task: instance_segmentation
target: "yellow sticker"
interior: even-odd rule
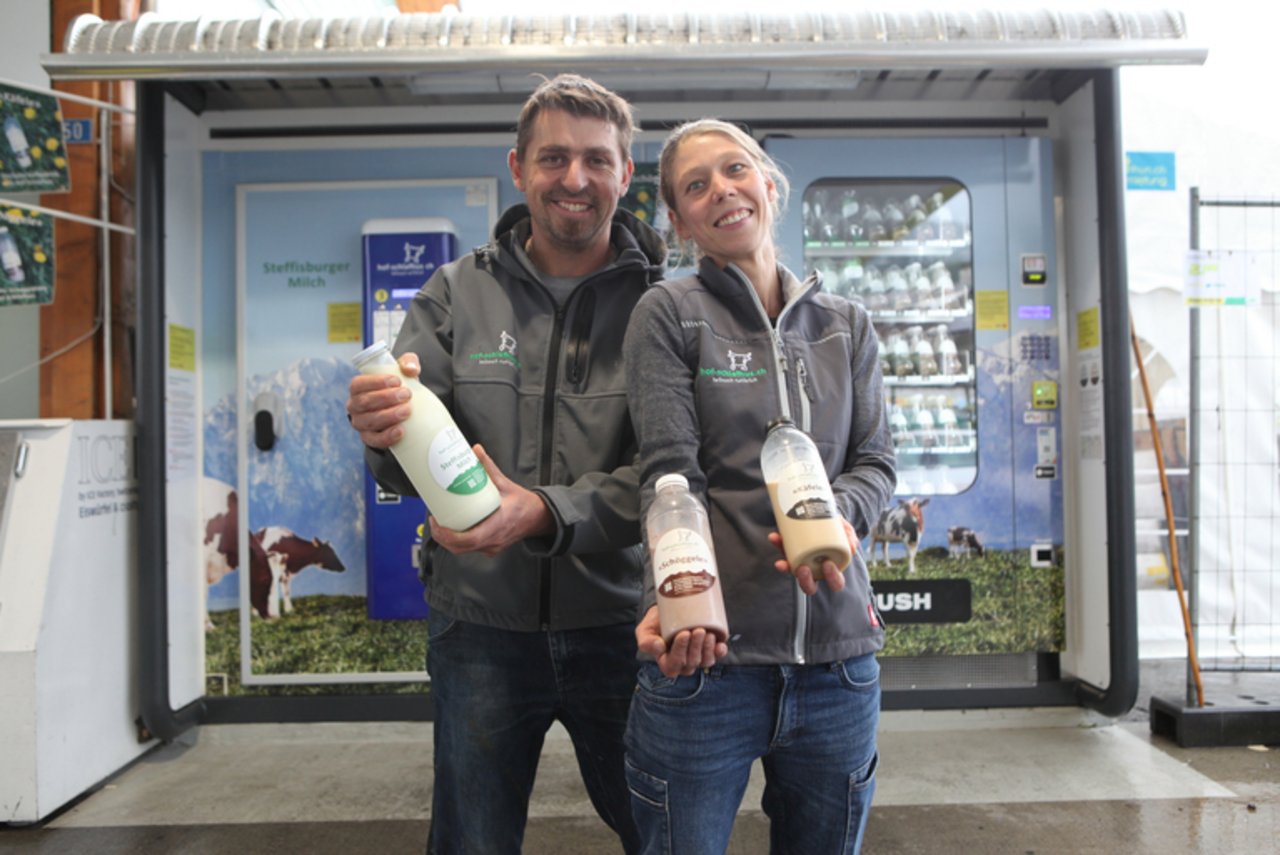
[[[196,365],[195,330],[191,328],[171,323],[168,326],[169,348],[169,369],[180,370],[194,372]]]
[[[389,292],[383,288],[377,288],[373,294],[375,302],[382,303],[387,302],[390,296]]]
[[[975,293],[976,309],[976,329],[981,330],[1009,330],[1009,295],[1007,290],[980,290]]]
[[[328,340],[329,344],[352,343],[358,343],[362,342],[361,329],[361,322],[362,318],[361,305],[358,301],[351,303],[328,303]]]
[[[1049,380],[1037,380],[1032,383],[1032,406],[1036,409],[1055,409],[1057,405],[1057,382]]]
[[[1100,347],[1100,329],[1099,308],[1095,306],[1077,313],[1077,349],[1081,351]]]

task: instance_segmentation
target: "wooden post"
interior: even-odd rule
[[[130,356],[136,314],[133,302],[133,239],[127,236],[109,237],[99,228],[66,220],[56,220],[54,240],[56,269],[53,302],[40,310],[40,355],[45,361],[40,368],[40,413],[41,417],[98,418],[130,418],[133,412],[132,362]],[[116,115],[111,118],[113,174],[109,210],[102,210],[100,184],[102,164],[99,145],[69,145],[66,154],[71,182],[70,192],[42,195],[41,205],[84,216],[132,224],[133,143],[131,117]],[[71,21],[79,14],[94,14],[106,20],[118,19],[122,13],[137,17],[130,0],[50,0],[52,49],[58,52]],[[103,241],[111,243],[112,412],[106,412],[104,373],[106,362],[103,352],[104,330],[99,321],[104,317],[101,295]],[[127,104],[132,97],[132,83],[56,82],[57,90],[100,100]],[[64,100],[61,104],[63,118],[89,118],[97,140],[105,128],[99,110],[89,105]]]

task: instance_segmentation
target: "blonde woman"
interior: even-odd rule
[[[731,636],[725,644],[701,629],[679,633],[668,648],[659,634],[651,572],[636,636],[643,661],[626,731],[626,764],[634,817],[648,853],[723,853],[754,761],[761,758],[767,778],[762,807],[771,820],[771,851],[805,853],[857,852],[874,789],[880,692],[875,652],[883,646],[883,630],[859,547],[896,485],[894,456],[884,410],[877,340],[865,310],[823,291],[816,275],[802,282],[780,263],[772,232],[788,185],[782,173],[751,136],[725,121],[704,119],[678,127],[666,141],[660,157],[660,188],[678,236],[696,245],[700,260],[696,275],[653,285],[635,308],[624,345],[629,401],[639,442],[643,512],[653,500],[655,482],[662,473],[682,472],[708,508]],[[814,440],[822,455],[855,557],[847,569],[792,567],[778,557],[780,543],[758,459],[769,421],[788,412]]]

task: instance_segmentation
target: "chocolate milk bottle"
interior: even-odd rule
[[[689,492],[687,479],[682,474],[667,474],[657,480],[655,498],[647,513],[645,522],[655,586],[661,634],[667,645],[680,630],[702,628],[714,634],[719,641],[726,641],[728,634],[722,589],[718,575],[708,517],[701,503]]]
[[[379,341],[351,359],[358,371],[365,374],[396,374],[411,393],[409,418],[403,422],[404,435],[390,450],[439,524],[454,530],[465,530],[492,514],[500,505],[500,495],[464,436],[439,398],[415,378],[404,377],[385,342]]]
[[[841,571],[848,566],[852,557],[849,543],[821,457],[811,439],[788,419],[780,418],[770,423],[761,454],[761,466],[787,560],[793,570],[803,565],[809,566],[816,578],[821,578],[822,563],[831,559]]]

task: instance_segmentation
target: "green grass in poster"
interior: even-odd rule
[[[294,612],[270,621],[251,616],[252,672],[256,675],[307,673],[328,674],[420,671],[425,668],[426,622],[419,620],[371,620],[367,617],[365,597],[316,595],[294,598]],[[232,610],[210,613],[213,628],[206,633],[206,654],[207,692],[211,695],[300,695],[375,694],[425,692],[424,683],[361,683],[282,686],[243,686],[240,682],[239,612]]]
[[[995,654],[1061,650],[1065,640],[1064,587],[1060,552],[1056,567],[1032,567],[1027,550],[1001,551],[988,549],[984,557],[969,556],[953,560],[942,546],[919,550],[916,560],[917,573],[909,575],[905,558],[898,557],[888,565],[870,566],[873,583],[880,580],[968,579],[972,589],[972,617],[966,623],[894,625],[892,614],[885,614],[887,630],[885,656],[905,656]]]
[[[984,557],[950,558],[944,548],[935,547],[918,552],[916,574],[908,574],[906,560],[896,554],[892,563],[871,567],[873,581],[896,579],[968,579],[972,589],[972,619],[958,624],[894,624],[892,613],[886,614],[887,642],[883,656],[973,655],[1062,650],[1064,642],[1064,592],[1060,553],[1057,567],[1031,567],[1027,550],[1004,551],[988,550]],[[269,621],[252,616],[252,670],[254,674],[403,672],[423,669],[426,652],[426,623],[414,620],[378,621],[368,619],[364,597],[316,595],[294,599],[295,612]],[[239,612],[229,610],[210,614],[214,627],[206,633],[206,664],[209,695],[313,695],[410,693],[426,691],[423,683],[367,683],[245,687],[240,684]]]

